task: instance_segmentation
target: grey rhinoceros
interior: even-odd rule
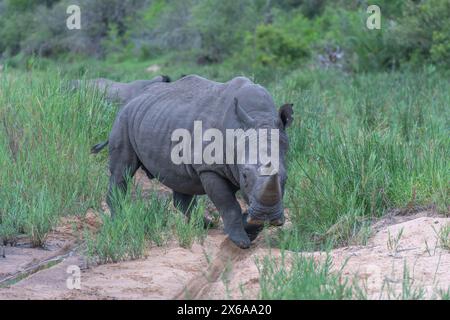
[[[146,90],[149,86],[155,83],[166,82],[171,82],[171,79],[167,76],[162,75],[149,80],[138,80],[128,83],[117,82],[104,78],[100,78],[88,80],[84,81],[87,87],[91,87],[96,89],[105,94],[105,98],[110,102],[117,103],[121,106],[123,106]],[[76,89],[80,88],[83,84],[83,80],[74,80],[71,85],[72,89]]]
[[[140,166],[147,174],[150,179],[156,178],[162,183],[173,190],[174,204],[189,217],[190,211],[196,195],[207,194],[218,210],[224,223],[224,230],[235,244],[242,248],[248,248],[266,223],[278,226],[284,223],[283,197],[286,179],[285,156],[288,149],[288,141],[285,129],[291,124],[293,112],[292,104],[285,104],[278,111],[268,90],[244,77],[237,77],[226,83],[219,83],[194,75],[190,75],[171,83],[155,83],[143,93],[128,103],[118,114],[107,141],[93,147],[92,152],[98,154],[109,142],[109,155],[110,183],[107,201],[113,216],[116,209],[112,200],[114,190],[126,191],[126,180],[129,173],[132,177]],[[269,174],[261,174],[261,169],[269,167],[271,163],[235,163],[174,163],[172,154],[175,143],[172,138],[173,131],[182,128],[195,135],[194,129],[196,121],[201,121],[204,130],[212,128],[224,133],[228,129],[276,129],[279,134],[279,161],[278,170]],[[248,213],[243,215],[235,194],[240,189],[248,205]]]

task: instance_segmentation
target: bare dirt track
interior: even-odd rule
[[[219,229],[210,230],[208,236],[202,245],[195,243],[190,250],[181,248],[174,242],[164,247],[150,247],[145,258],[132,261],[88,267],[77,247],[75,232],[82,225],[98,229],[98,218],[91,210],[84,219],[68,218],[48,236],[46,250],[26,248],[26,240],[15,247],[6,247],[6,258],[0,258],[0,299],[207,299],[242,298],[257,299],[259,292],[259,274],[256,262],[269,254],[277,259],[281,254],[278,249],[269,249],[264,241],[258,238],[250,249],[244,250],[235,247]],[[374,232],[366,246],[353,246],[336,249],[330,252],[335,270],[342,270],[343,276],[365,289],[368,298],[379,299],[400,297],[404,283],[404,266],[409,270],[408,282],[414,287],[423,288],[426,298],[435,298],[439,288],[446,290],[450,287],[450,252],[439,245],[436,235],[440,228],[450,223],[450,218],[440,217],[428,210],[411,216],[391,217],[373,226]],[[67,290],[66,281],[69,276],[66,268],[71,265],[78,265],[81,269],[81,290]],[[319,260],[326,258],[325,252],[301,253]],[[296,253],[286,252],[287,260]],[[402,232],[399,241],[393,240]]]
[[[0,298],[5,299],[167,299],[188,298],[195,299],[230,298],[234,299],[247,298],[257,298],[259,289],[257,259],[269,254],[275,257],[281,256],[279,250],[266,248],[263,242],[259,241],[250,250],[242,250],[235,247],[220,230],[211,230],[203,246],[195,243],[191,249],[180,248],[174,244],[164,248],[158,247],[149,248],[147,258],[138,260],[97,266],[82,270],[81,279],[81,290],[70,290],[66,288],[67,270],[68,265],[78,265],[83,269],[85,265],[84,259],[76,253],[66,255],[58,264],[33,273],[24,279],[4,288],[0,289]],[[436,245],[436,230],[450,222],[450,218],[428,217],[425,211],[408,221],[382,228],[370,240],[368,246],[357,246],[341,248],[331,251],[335,269],[340,269],[344,263],[343,274],[351,281],[359,281],[361,286],[365,288],[369,298],[391,298],[401,294],[404,277],[403,273],[405,264],[410,272],[409,277],[413,287],[426,289],[426,297],[430,298],[437,293],[438,288],[447,289],[450,285],[450,253]],[[36,263],[67,252],[63,245],[59,250],[49,250],[22,248],[7,248],[7,257],[0,262],[2,278]],[[389,235],[391,239],[403,229],[402,236],[395,250],[388,248]],[[326,255],[322,252],[304,253],[313,256],[320,260]],[[288,251],[287,255],[294,255]]]

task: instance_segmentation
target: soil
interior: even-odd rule
[[[94,229],[99,228],[101,219],[95,212],[89,210],[84,218],[64,218],[60,226],[49,234],[44,249],[30,248],[25,238],[14,247],[6,247],[6,258],[0,257],[0,299],[211,299],[257,299],[259,292],[259,277],[257,261],[269,254],[275,258],[281,255],[278,249],[269,249],[264,241],[258,238],[250,249],[242,250],[233,245],[220,228],[210,230],[203,244],[196,243],[189,249],[181,248],[174,242],[164,247],[149,247],[146,257],[138,260],[94,266],[88,266],[84,257],[79,253],[77,235],[84,225]],[[373,226],[374,233],[365,246],[350,246],[333,250],[329,253],[333,260],[333,270],[342,270],[343,276],[366,290],[368,299],[396,298],[401,297],[405,265],[409,272],[408,282],[415,288],[424,288],[424,298],[435,298],[440,287],[446,291],[450,286],[450,251],[440,247],[436,234],[441,227],[450,224],[450,218],[441,217],[429,210],[406,216],[387,217]],[[66,271],[71,264],[81,268],[81,289],[68,289],[66,284],[70,274]],[[325,259],[325,252],[302,253],[318,260]],[[293,252],[286,252],[287,257],[297,254]],[[401,231],[401,236],[398,242],[394,240]]]

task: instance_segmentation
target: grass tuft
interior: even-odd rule
[[[144,197],[142,190],[139,186],[135,186],[135,192],[128,192],[124,195],[116,192],[115,199],[117,213],[114,218],[104,215],[101,229],[96,234],[84,233],[87,240],[87,255],[89,259],[99,263],[106,263],[137,259],[145,256],[147,249],[152,245],[161,246],[176,238],[179,245],[185,248],[190,248],[195,240],[202,241],[206,236],[206,231],[203,226],[204,205],[200,204],[193,208],[191,217],[188,221],[184,215],[173,207],[171,202],[168,198],[164,198],[154,192]]]
[[[282,256],[282,261],[277,261],[273,258],[269,256],[264,257],[264,260],[258,264],[260,275],[260,299],[276,299],[327,300],[332,299],[334,300],[351,299],[356,297],[363,298],[362,291],[348,283],[339,272],[331,272],[332,262],[330,255],[322,262],[315,261],[314,257],[310,257],[299,255],[295,255],[289,266],[286,262],[284,256]]]

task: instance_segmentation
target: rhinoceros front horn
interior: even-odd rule
[[[274,174],[266,177],[265,176],[263,184],[259,190],[258,199],[263,205],[272,206],[276,204],[277,202],[281,200],[281,189],[279,176],[278,172]]]

